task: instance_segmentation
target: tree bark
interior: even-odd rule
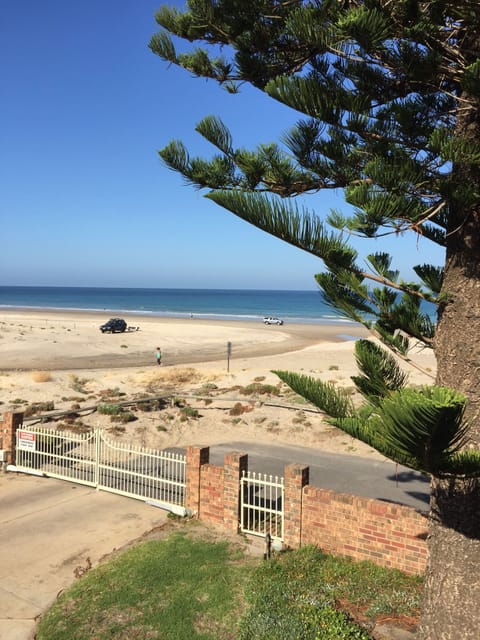
[[[466,414],[470,426],[468,447],[479,448],[480,442],[480,204],[477,199],[480,188],[480,173],[478,165],[463,163],[454,166],[447,233],[446,259],[442,292],[446,297],[440,308],[435,343],[438,371],[436,384],[453,388],[464,393],[468,399]],[[431,506],[428,541],[429,551],[423,606],[418,635],[419,640],[477,640],[480,636],[480,480],[451,477],[432,479]],[[480,101],[463,95],[455,132],[458,138],[480,144]],[[477,202],[466,204],[462,191],[465,186],[476,187]]]
[[[447,479],[432,478],[428,545],[429,554],[421,619],[418,636],[419,640],[477,640],[480,636],[480,480],[451,477]],[[436,336],[436,349],[438,369],[437,384],[457,389],[468,397],[466,416],[470,424],[468,446],[478,449],[480,440],[480,292],[479,266],[480,246],[480,226],[477,212],[471,212],[470,218],[463,223],[464,245],[456,239],[454,248],[447,252],[447,264],[444,286],[448,301],[441,315]]]
[[[478,640],[480,632],[480,579],[479,575],[480,547],[480,484],[477,479],[467,480],[456,478],[444,479],[432,478],[431,507],[428,538],[429,558],[426,572],[424,595],[421,618],[417,636],[418,640]]]

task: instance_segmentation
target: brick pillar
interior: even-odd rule
[[[22,412],[9,412],[4,414],[1,422],[0,423],[0,447],[8,452],[7,455],[8,462],[15,465],[16,434],[17,430],[23,423],[24,413]]]
[[[185,502],[185,507],[189,513],[198,517],[200,510],[200,496],[201,466],[209,463],[209,447],[189,446],[186,453],[186,479]]]
[[[297,548],[301,546],[302,538],[302,510],[303,488],[309,484],[309,467],[301,464],[292,464],[285,467],[284,478],[284,485],[285,491],[284,496],[284,543],[286,547]]]
[[[240,504],[240,481],[243,471],[248,471],[248,454],[240,452],[232,452],[224,455],[224,526],[230,531],[238,532],[239,528]]]

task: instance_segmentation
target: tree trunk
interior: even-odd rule
[[[478,166],[465,163],[454,166],[452,185],[453,196],[450,205],[445,268],[442,292],[446,298],[439,311],[439,320],[435,341],[438,371],[436,384],[450,387],[462,392],[469,398],[466,414],[470,424],[468,446],[478,449],[480,442],[480,205],[477,200],[480,187],[480,172]],[[480,636],[480,480],[452,478],[432,479],[431,507],[428,544],[429,552],[423,607],[418,636],[419,640],[477,640]],[[458,115],[456,136],[480,143],[480,101],[466,99]],[[477,202],[471,199],[468,205],[462,190],[464,186],[476,187]]]
[[[432,483],[431,506],[428,543],[429,549],[429,559],[425,579],[425,587],[420,624],[417,639],[422,640],[478,640],[480,633],[480,539],[480,484],[477,480],[445,479],[433,478]]]

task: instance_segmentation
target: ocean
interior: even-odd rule
[[[161,317],[195,317],[207,319],[246,320],[257,321],[265,316],[275,316],[289,322],[308,323],[329,323],[342,321],[349,322],[340,316],[325,302],[320,291],[241,290],[209,289],[110,288],[2,286],[0,290],[0,310],[14,308],[36,309],[105,311],[113,315],[124,313],[150,314]]]

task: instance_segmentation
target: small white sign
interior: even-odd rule
[[[18,433],[18,440],[17,447],[22,450],[36,451],[36,434],[30,432],[19,430]]]

